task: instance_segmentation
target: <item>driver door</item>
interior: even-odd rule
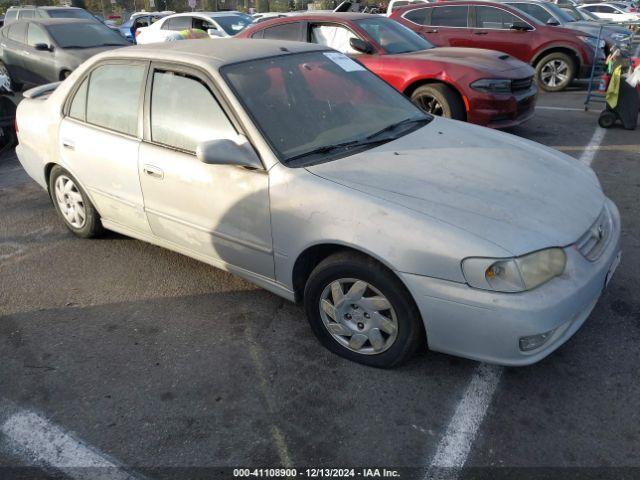
[[[197,144],[208,140],[237,138],[239,131],[216,96],[213,84],[199,72],[183,67],[155,64],[149,76],[145,104],[145,136],[139,152],[139,176],[143,194],[146,215],[153,233],[181,251],[224,268],[232,267],[273,279],[274,273],[267,171],[253,170],[231,165],[213,165],[202,163],[195,155]]]

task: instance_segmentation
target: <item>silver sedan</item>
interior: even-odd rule
[[[620,217],[615,205],[605,196],[593,171],[574,159],[546,147],[504,133],[426,115],[396,91],[350,58],[317,45],[274,41],[221,40],[184,42],[121,49],[91,58],[62,83],[28,91],[17,112],[18,158],[31,177],[48,191],[64,224],[79,237],[93,237],[108,229],[168,248],[234,273],[292,301],[303,301],[313,333],[332,352],[368,365],[386,367],[398,365],[426,342],[432,350],[505,365],[524,365],[540,360],[566,341],[586,320],[619,261]]]

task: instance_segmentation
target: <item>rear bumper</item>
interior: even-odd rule
[[[493,128],[507,128],[519,125],[527,121],[534,115],[537,98],[537,90],[534,84],[530,89],[516,94],[506,95],[498,95],[474,94],[468,99],[469,107],[467,114],[467,120],[468,122]]]
[[[520,366],[534,363],[544,358],[563,344],[582,326],[595,306],[604,288],[608,274],[619,253],[620,229],[620,216],[614,204],[607,200],[613,221],[613,229],[607,245],[601,256],[594,262],[587,261],[574,247],[566,247],[567,268],[564,274],[531,291],[514,294],[508,294],[474,289],[464,284],[410,274],[400,274],[415,299],[424,321],[430,349],[472,359],[509,366]],[[524,352],[520,349],[519,340],[524,337],[542,334],[551,332],[545,343],[533,351]]]

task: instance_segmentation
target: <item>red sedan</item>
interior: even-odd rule
[[[496,128],[512,127],[528,120],[534,113],[537,89],[533,80],[534,72],[530,66],[508,55],[494,51],[464,48],[437,48],[409,29],[385,17],[355,13],[333,13],[295,15],[266,21],[252,26],[236,36],[241,38],[293,40],[317,43],[334,49],[353,57],[396,89],[404,93],[423,109],[433,114]]]

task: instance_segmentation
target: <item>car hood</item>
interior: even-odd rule
[[[401,54],[388,55],[405,59],[418,59],[432,61],[440,61],[490,73],[494,73],[509,72],[522,69],[529,70],[528,65],[509,55],[501,52],[490,50],[473,48],[451,47],[437,47],[426,50]]]
[[[589,34],[597,38],[599,30],[602,26],[599,22],[579,21],[575,22],[570,22],[563,25],[563,28],[568,28],[574,30],[578,30]],[[610,26],[603,26],[603,33],[606,38],[607,37],[615,33],[624,33],[629,35],[631,34],[630,30],[612,25]]]
[[[90,48],[72,49],[64,49],[65,53],[76,59],[81,63],[97,54],[107,51],[127,46],[126,44],[121,46],[107,46]]]
[[[310,172],[325,179],[402,206],[459,228],[491,242],[516,255],[552,246],[564,246],[575,242],[593,223],[603,208],[605,197],[592,170],[577,160],[544,146],[508,134],[455,121],[436,118],[430,124],[394,141],[355,155],[308,167]]]

